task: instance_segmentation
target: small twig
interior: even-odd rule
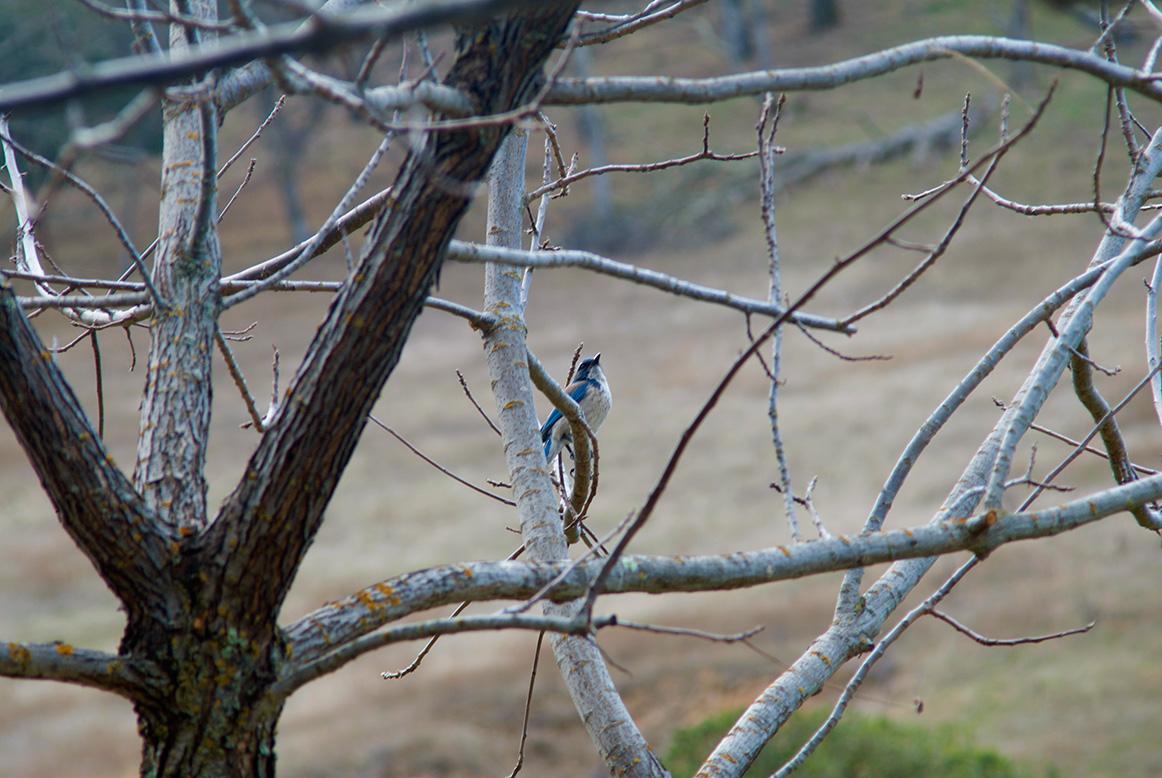
[[[343,236],[354,232],[366,224],[387,206],[390,201],[391,189],[390,186],[351,209],[328,228],[320,229],[322,237],[313,251],[312,258],[320,256],[342,240]],[[297,258],[301,251],[311,243],[312,238],[277,256],[257,264],[223,279],[223,284],[227,285],[235,281],[254,279],[264,279]]]
[[[90,330],[89,337],[94,357],[95,373],[95,385],[98,413],[98,435],[99,439],[104,439],[105,408],[103,390],[103,375],[100,350],[96,330]]]
[[[491,429],[500,437],[501,432],[476,400],[471,392],[461,371],[457,369],[455,372],[464,393]]]
[[[1089,213],[1099,210],[1105,213],[1113,213],[1115,205],[1109,203],[1101,203],[1096,205],[1092,202],[1064,203],[1035,205],[1022,203],[1004,197],[988,187],[981,185],[981,191],[986,197],[999,206],[1026,216],[1057,215],[1071,215],[1083,213]],[[968,177],[968,181],[973,184],[980,184],[976,177]]]
[[[1113,368],[1107,368],[1099,364],[1088,356],[1084,339],[1078,348],[1069,348],[1075,358],[1090,367],[1107,376],[1112,377],[1118,375],[1122,369],[1120,365]]]
[[[414,454],[433,467],[458,482],[483,495],[509,506],[515,507],[515,502],[489,492],[457,475],[433,460],[414,446],[393,429],[376,418],[372,413],[367,417],[378,426],[393,436]]]
[[[1088,49],[1089,53],[1094,53],[1105,46],[1107,40],[1111,39],[1114,31],[1120,24],[1131,9],[1136,6],[1136,0],[1128,0],[1119,13],[1111,22],[1103,18],[1101,26],[1102,30],[1101,34],[1092,45]]]
[[[249,334],[258,326],[257,320],[244,328],[239,330],[222,330],[223,335],[229,340],[233,340],[243,342],[248,341],[253,337]]]
[[[1109,456],[1106,452],[1094,447],[1082,444],[1077,440],[1041,425],[1034,423],[1029,428],[1073,447],[1079,447],[1086,452],[1108,460]],[[1157,475],[1159,471],[1144,467],[1136,464],[1132,464],[1133,469],[1141,475]],[[1007,405],[993,397],[994,402],[1002,409],[1006,409]]]
[[[95,0],[77,0],[91,11],[107,18],[122,21],[140,21],[157,22],[177,24],[188,27],[217,32],[229,32],[236,28],[237,24],[233,20],[217,22],[210,21],[189,15],[157,10],[130,10],[112,7]]]
[[[1119,86],[1113,88],[1114,99],[1119,113],[1121,128],[1131,164],[1137,160],[1141,152],[1140,147],[1134,135],[1135,120],[1128,106],[1125,89]],[[1104,48],[1105,57],[1110,63],[1119,64],[1115,39],[1111,36],[1105,41]],[[1110,26],[1108,3],[1099,3],[1099,23],[1103,31]],[[1144,77],[1148,77],[1153,67],[1153,62],[1157,55],[1157,40],[1155,46],[1151,51],[1141,69]]]
[[[254,399],[249,389],[242,372],[219,326],[215,331],[215,340],[227,366],[228,371],[239,390],[256,431],[262,433],[266,431],[262,418],[258,412]]]
[[[889,361],[894,358],[890,355],[874,355],[854,356],[845,354],[831,347],[824,343],[810,332],[810,330],[797,321],[793,321],[802,334],[810,340],[815,345],[827,353],[843,361],[852,362],[877,361]]]
[[[387,44],[387,38],[381,36],[375,40],[362,62],[352,85],[357,92],[364,91],[372,73],[374,67]],[[407,68],[408,49],[405,43],[401,60],[400,75],[400,81],[405,80]]]
[[[272,368],[272,381],[271,398],[269,403],[267,412],[263,419],[264,424],[269,427],[280,407],[279,400],[280,356],[277,347],[272,346],[273,351]]]
[[[286,95],[282,95],[276,102],[273,108],[267,117],[245,143],[237,150],[233,156],[226,161],[218,171],[218,176],[221,177],[234,163],[252,144],[258,140],[263,132],[271,123],[284,106],[286,99]]]
[[[94,331],[90,329],[86,329],[86,331],[74,338],[65,345],[61,347],[56,346],[55,335],[54,337],[53,346],[49,349],[52,354],[61,354],[70,350],[88,337],[90,332]]]
[[[355,198],[389,149],[393,135],[388,133],[326,220],[318,232],[302,246],[293,250],[292,257],[277,269],[265,276],[261,282],[227,297],[221,302],[224,310],[250,299],[271,286],[285,279],[316,255],[316,251],[351,206]]]
[[[134,371],[136,363],[136,353],[135,346],[132,340],[132,335],[129,327],[125,325],[124,329],[131,352],[131,364],[128,372],[132,373]]]
[[[668,627],[624,621],[618,618],[611,626],[621,627],[628,629],[666,635],[686,637],[693,637],[710,641],[731,644],[729,643],[745,642],[764,630],[765,626],[755,627],[740,633],[730,634],[717,634],[688,628]]]
[[[100,279],[87,279],[77,278],[65,275],[46,274],[14,270],[6,270],[0,269],[0,276],[17,279],[35,281],[38,285],[46,283],[59,283],[66,284],[75,289],[82,289],[87,288],[143,291],[143,285],[139,282],[112,281]]]
[[[816,508],[812,499],[813,492],[818,482],[818,476],[814,476],[811,480],[804,496],[803,501],[807,508],[812,518],[814,524],[820,537],[824,539],[832,538],[832,534],[825,528],[821,516]]]
[[[566,166],[556,130],[556,125],[551,122],[543,112],[538,112],[538,116],[544,129],[552,151],[554,159],[557,165],[558,175],[563,178],[567,177],[571,171],[568,169],[575,165],[576,155],[574,155],[574,161],[570,166]]]
[[[962,112],[962,122],[960,152],[961,172],[967,170],[969,163],[968,149],[969,141],[968,137],[970,122],[970,117],[969,113],[971,102],[971,92],[967,92],[965,96]]]
[[[532,235],[530,250],[537,250],[542,244],[543,240],[542,236],[544,224],[547,217],[547,210],[550,198],[541,198],[536,216],[529,212],[530,226],[530,231]],[[547,183],[551,180],[552,148],[551,136],[546,136],[545,150],[542,168],[542,180]],[[522,278],[522,305],[527,303],[527,292]],[[532,269],[526,267],[525,274],[526,278],[531,275]],[[525,198],[527,210],[529,200]]]
[[[988,638],[974,631],[950,616],[932,607],[929,614],[950,625],[956,630],[969,637],[979,644],[987,646],[1013,646],[1045,642],[1073,635],[1087,633],[1096,626],[1096,620],[1083,627],[1066,630],[1051,634],[1042,636],[1011,639],[1002,639]]]
[[[525,749],[528,733],[528,727],[535,681],[543,640],[546,633],[542,631],[538,635],[530,675],[522,724],[522,730],[518,752],[518,760],[507,778],[515,778],[523,766],[525,755]]]
[[[243,189],[250,181],[256,165],[256,159],[251,158],[249,165],[242,182],[240,184],[233,195],[218,215],[217,222],[220,223]]]
[[[391,680],[401,678],[415,671],[440,637],[439,635],[434,635],[419,653],[413,662],[400,671],[388,672],[381,673],[381,677],[386,680]],[[469,605],[471,601],[466,601],[459,604],[449,618],[454,618],[461,614]],[[518,559],[523,553],[526,548],[522,545],[508,556],[506,561],[513,561]]]
[[[518,604],[509,608],[504,612],[518,613],[525,612],[538,602],[545,598],[552,589],[565,579],[578,567],[592,556],[596,556],[599,548],[603,548],[605,544],[620,533],[629,523],[634,515],[631,514],[616,527],[578,558],[570,561],[561,572],[530,597]]]
[[[440,635],[433,635],[420,651],[415,659],[406,667],[399,671],[385,672],[381,672],[381,678],[388,680],[393,680],[405,677],[417,670],[424,659],[439,639]],[[453,612],[448,618],[453,619],[460,615],[468,606],[471,603],[466,601],[459,604]]]
[[[768,252],[768,302],[778,304],[783,296],[776,219],[774,164],[777,147],[773,144],[786,95],[780,94],[777,100],[772,93],[766,93],[756,127],[760,170],[759,184],[761,212]],[[767,413],[778,470],[778,475],[783,489],[785,517],[793,540],[798,542],[802,538],[792,493],[789,468],[778,415],[778,394],[782,361],[782,326],[775,329],[772,339],[771,360],[768,372],[769,382]],[[709,149],[709,114],[704,119],[703,151]]]
[[[559,189],[567,190],[568,186],[591,176],[617,172],[648,173],[686,165],[702,160],[719,161],[735,161],[757,157],[760,152],[755,151],[738,154],[719,154],[710,150],[708,145],[709,131],[709,114],[704,115],[704,126],[703,149],[695,154],[652,163],[630,164],[611,164],[582,170],[557,179],[540,187],[527,195],[527,199],[531,200]],[[776,146],[776,153],[782,153],[784,149]],[[564,196],[568,191],[563,191],[559,196]]]

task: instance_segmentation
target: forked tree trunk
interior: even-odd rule
[[[124,605],[128,623],[116,661],[79,663],[68,679],[111,691],[133,700],[143,741],[142,776],[262,778],[275,775],[275,728],[298,669],[278,623],[280,608],[376,401],[440,270],[448,243],[510,127],[491,123],[432,131],[414,145],[394,184],[392,205],[376,218],[355,271],[335,298],[287,392],[287,400],[260,442],[233,492],[213,522],[207,521],[203,467],[209,416],[209,361],[219,308],[217,293],[218,258],[213,204],[199,205],[213,188],[214,111],[191,104],[167,107],[168,142],[192,141],[181,159],[167,155],[164,199],[173,198],[154,275],[166,300],[155,320],[135,484],[115,465],[66,381],[7,288],[0,287],[0,404],[50,497],[62,524]],[[527,105],[544,85],[543,69],[579,2],[529,4],[525,10],[460,30],[445,83],[466,95],[480,116],[502,113]]]

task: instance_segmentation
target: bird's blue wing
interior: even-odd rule
[[[562,419],[562,415],[558,409],[554,408],[546,420],[541,429],[541,435],[542,441],[547,441],[556,422]],[[565,388],[571,398],[579,404],[589,389],[588,382],[576,382]]]
[[[554,408],[545,422],[541,429],[541,435],[542,441],[547,441],[551,435],[551,431],[556,422],[562,418],[562,414],[555,408]]]

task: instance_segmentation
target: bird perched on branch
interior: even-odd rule
[[[613,402],[608,382],[601,366],[599,353],[595,357],[583,360],[578,366],[574,381],[565,388],[565,392],[578,404],[590,429],[596,433],[608,414]],[[541,436],[547,461],[551,466],[563,447],[570,445],[573,441],[571,428],[568,422],[557,409],[553,409],[541,429]]]

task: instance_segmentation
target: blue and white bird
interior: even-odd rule
[[[578,404],[590,429],[596,433],[605,419],[612,405],[612,397],[608,382],[601,366],[599,353],[595,357],[583,360],[578,366],[574,380],[564,391]],[[568,422],[557,409],[553,409],[540,430],[547,462],[552,465],[562,448],[573,443],[571,428]]]

